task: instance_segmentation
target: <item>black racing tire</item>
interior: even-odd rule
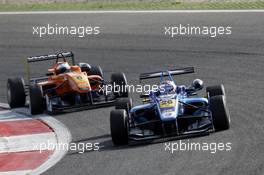
[[[23,78],[11,78],[13,79],[8,79],[7,84],[7,100],[10,107],[11,108],[24,107],[26,102],[26,98],[25,85]]]
[[[126,77],[124,73],[113,73],[111,76],[111,80],[114,90],[113,88],[114,92],[114,93],[116,97],[128,97],[129,95],[128,89],[126,85],[127,85],[127,81]]]
[[[32,86],[31,84],[29,88],[30,104],[30,110],[32,115],[42,114],[44,112],[44,108],[42,88],[37,84],[32,84]]]
[[[89,72],[88,71],[88,75],[97,75],[101,77],[103,80],[103,72],[100,66],[91,66],[91,68]]]
[[[206,88],[206,92],[209,96],[210,97],[221,95],[224,95],[225,97],[225,91],[224,86],[222,83],[221,85],[209,86]]]
[[[86,63],[78,63],[77,65],[80,67],[82,72],[84,72],[88,73],[89,72],[91,68],[90,64]]]
[[[111,111],[110,116],[110,123],[111,135],[113,144],[117,146],[121,145],[125,145],[128,144],[128,123],[127,114],[125,110],[121,109],[117,110],[115,110]]]
[[[127,111],[128,114],[129,112],[132,108],[133,104],[132,98],[124,97],[122,98],[118,98],[116,101],[115,105],[115,109],[123,109]]]
[[[212,113],[212,117],[213,123],[215,130],[215,131],[219,131],[226,130],[230,128],[230,116],[229,111],[226,104],[225,96],[221,95],[217,95],[219,96],[214,96],[210,98],[210,109]]]

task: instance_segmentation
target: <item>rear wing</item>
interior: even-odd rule
[[[41,61],[54,60],[62,58],[70,58],[72,59],[72,63],[73,65],[75,64],[74,55],[72,52],[61,52],[63,53],[54,54],[46,55],[36,56],[28,57],[27,59],[27,63],[37,62]]]
[[[162,77],[168,76],[185,74],[194,73],[194,67],[188,67],[184,68],[179,68],[171,70],[163,71],[154,72],[146,73],[141,73],[139,77],[141,81],[142,80],[145,79],[158,78],[164,76]]]
[[[27,76],[28,82],[33,81],[33,80],[36,81],[40,79],[44,79],[46,77],[36,78],[31,79],[30,72],[30,68],[29,63],[39,62],[44,61],[52,60],[56,60],[57,63],[59,59],[64,59],[65,62],[66,60],[66,58],[70,58],[73,66],[74,64],[75,66],[75,61],[73,52],[69,51],[71,52],[65,52],[54,54],[45,55],[35,56],[30,57],[26,58],[26,66]]]

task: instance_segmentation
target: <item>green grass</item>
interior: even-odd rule
[[[60,3],[38,4],[18,4],[20,5],[12,4],[0,4],[0,11],[45,11],[68,10],[158,10],[167,9],[165,10],[176,9],[182,10],[186,9],[188,10],[209,9],[264,9],[264,2],[225,2],[214,2],[192,3],[183,3],[175,1],[176,2],[147,2],[140,1],[136,2],[100,2],[78,3]]]

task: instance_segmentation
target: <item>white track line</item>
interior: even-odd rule
[[[0,140],[0,153],[11,152],[17,152],[32,151],[36,151],[41,149],[40,146],[44,150],[47,150],[48,146],[54,146],[57,144],[57,140],[55,134],[52,132],[48,133],[46,133],[27,135],[14,136],[6,137],[1,137]],[[47,148],[45,149],[44,149],[44,145]]]
[[[5,103],[0,103],[0,107],[6,108],[9,109],[9,105]],[[1,13],[1,12],[0,11],[0,13]]]
[[[33,119],[29,117],[22,114],[18,113],[8,110],[4,111],[0,111],[0,122],[13,121],[22,120],[24,120]]]
[[[0,171],[1,175],[26,175],[30,173],[32,171],[30,170],[27,170],[23,171],[13,171],[5,172],[1,172]]]
[[[10,12],[0,12],[0,15],[19,15],[38,14],[110,14],[108,13],[119,14],[123,13],[132,14],[145,13],[149,14],[160,13],[263,13],[264,11],[264,9],[255,9],[251,10],[102,10],[80,11],[30,11]]]

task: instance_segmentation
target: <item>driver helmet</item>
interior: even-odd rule
[[[195,90],[201,90],[203,87],[203,81],[200,79],[195,79],[194,81],[193,79],[192,86]]]
[[[162,94],[170,93],[174,92],[172,93],[176,92],[177,87],[173,81],[165,80],[167,81],[162,81],[160,85],[159,90]]]
[[[70,71],[71,67],[70,66],[67,62],[62,62],[64,63],[59,63],[56,68],[56,73],[59,74],[60,74]]]

